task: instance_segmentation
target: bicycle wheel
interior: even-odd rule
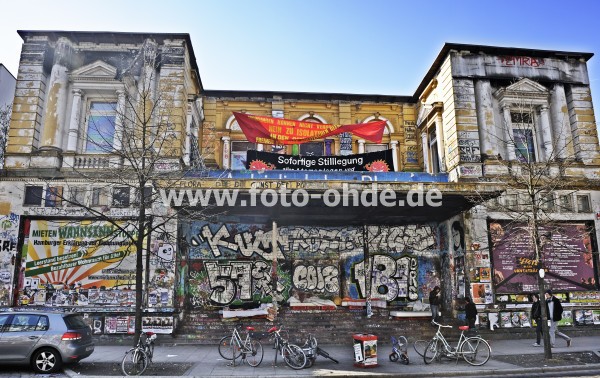
[[[129,376],[140,375],[144,373],[148,366],[148,358],[145,352],[140,348],[135,348],[126,352],[121,364],[122,372],[124,375]]]
[[[283,357],[286,364],[293,369],[299,370],[305,367],[306,361],[306,356],[303,350],[298,346],[294,344],[290,344],[283,346]]]
[[[263,347],[259,340],[251,339],[250,342],[250,351],[245,354],[245,359],[249,366],[254,367],[258,366],[262,362],[264,353]]]
[[[480,337],[469,337],[463,342],[461,346],[460,351],[465,361],[470,364],[475,366],[479,366],[485,364],[489,359],[491,355],[491,349],[489,345],[485,340]]]
[[[414,342],[413,346],[416,353],[421,357],[425,356],[424,355],[425,350],[430,342],[432,340],[418,340]]]
[[[439,342],[438,340],[434,338],[429,343],[424,351],[423,356],[425,364],[430,364],[437,356],[439,352],[439,348],[438,346]]]
[[[225,336],[219,341],[218,350],[219,353],[221,357],[227,360],[232,360],[233,358],[233,350],[231,347],[231,341],[233,340],[231,336]],[[238,353],[236,357],[238,359],[241,354],[241,349],[240,351],[238,347],[237,351]]]
[[[304,367],[305,368],[309,368],[313,366],[315,362],[316,358],[317,357],[307,357],[306,359],[306,363]]]
[[[408,355],[403,353],[402,355],[401,353],[400,359],[403,364],[408,365],[409,363],[409,359]]]

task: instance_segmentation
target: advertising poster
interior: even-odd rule
[[[67,306],[96,304],[122,306],[132,306],[135,300],[134,288],[135,284],[135,256],[133,247],[124,233],[118,228],[107,222],[83,220],[72,221],[62,220],[31,220],[25,230],[27,236],[24,245],[24,260],[22,271],[24,277],[21,287],[21,304],[44,304],[50,306]],[[124,222],[122,227],[128,227]]]
[[[479,313],[478,315],[478,319],[479,327],[484,329],[489,327],[489,320],[488,313]]]
[[[142,317],[142,330],[145,332],[153,332],[159,334],[172,334],[174,325],[173,317],[167,316],[154,316],[150,317]]]
[[[589,231],[585,224],[563,224],[550,228],[541,228],[542,241],[543,245],[542,257],[546,271],[545,277],[546,285],[556,291],[589,290],[595,287],[594,269],[592,255],[592,245]],[[490,234],[492,238],[493,284],[496,293],[528,293],[537,291],[538,287],[537,282],[538,269],[533,246],[526,225],[517,225],[500,222],[490,223]]]
[[[492,331],[499,328],[500,320],[500,318],[499,313],[494,312],[490,312],[488,315],[489,327]]]
[[[594,305],[595,304],[600,304],[600,292],[596,291],[590,291],[586,292],[571,292],[568,294],[570,303],[577,303]]]
[[[492,303],[492,292],[490,283],[472,283],[471,286],[471,296],[474,304],[481,304]]]
[[[585,309],[583,310],[576,310],[572,313],[574,313],[574,319],[575,325],[587,325],[594,324],[593,314],[593,310],[589,309]]]
[[[376,365],[377,363],[377,340],[366,340],[363,342],[364,350],[364,358],[363,362],[365,366],[372,365]]]
[[[500,324],[502,328],[511,328],[513,327],[512,316],[511,312],[500,312]]]
[[[564,310],[562,316],[562,318],[558,323],[559,326],[569,326],[573,325],[573,314],[572,310]]]
[[[465,281],[465,276],[464,255],[459,257],[455,257],[454,261],[455,275],[456,289],[458,297],[464,297],[465,295],[466,282]]]
[[[94,335],[104,334],[104,318],[101,316],[94,316],[96,317],[92,317],[92,331]]]

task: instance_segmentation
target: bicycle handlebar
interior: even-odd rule
[[[432,323],[438,326],[438,327],[445,328],[452,328],[452,326],[450,325],[443,325],[433,320]]]

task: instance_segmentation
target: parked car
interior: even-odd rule
[[[80,314],[74,313],[39,311],[0,312],[0,364],[29,364],[37,373],[49,373],[57,371],[63,364],[74,363],[92,354],[94,347],[91,330]]]

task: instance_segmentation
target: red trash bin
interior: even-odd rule
[[[377,359],[377,336],[370,334],[354,334],[353,336],[355,356],[355,361],[354,366],[359,367],[365,368],[376,367],[378,366]]]

